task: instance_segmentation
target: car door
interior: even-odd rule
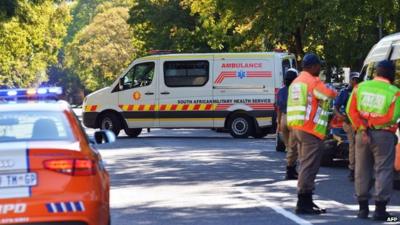
[[[147,62],[141,62],[134,65],[124,76],[120,78],[119,87],[120,90],[118,96],[119,106],[122,110],[122,114],[127,123],[130,128],[141,128],[158,127],[158,120],[156,116],[157,105],[156,104],[157,79],[154,79],[156,74],[156,61],[149,61]]]
[[[211,71],[213,60],[212,55],[200,57],[195,59],[164,59],[160,60],[160,68],[162,72],[159,77],[159,88],[160,92],[159,99],[159,109],[160,127],[171,128],[194,127],[213,127],[213,104]]]

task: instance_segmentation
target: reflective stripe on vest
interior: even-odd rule
[[[287,118],[288,126],[302,126],[304,123],[306,115],[307,103],[307,91],[308,87],[307,84],[301,83],[293,83],[293,84],[289,86],[288,93],[288,97]]]
[[[326,135],[328,124],[329,115],[328,112],[330,106],[329,101],[319,101],[320,103],[313,118],[310,118],[312,110],[312,101],[314,96],[311,95],[311,93],[308,93],[308,85],[299,81],[298,83],[293,83],[289,88],[288,98],[287,117],[287,122],[289,127],[300,127],[304,126],[306,122],[312,122],[313,126],[310,131],[317,134],[322,137]],[[319,97],[322,98],[322,96]]]

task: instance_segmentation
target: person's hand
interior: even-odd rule
[[[367,131],[365,130],[363,131],[362,132],[362,143],[365,144],[369,144],[371,143],[371,139]]]

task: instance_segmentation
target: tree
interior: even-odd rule
[[[48,0],[27,1],[25,0],[16,0],[15,15],[8,19],[0,23],[0,83],[11,87],[20,86],[30,86],[38,85],[47,79],[46,72],[47,65],[57,62],[58,49],[62,46],[62,40],[66,33],[66,29],[70,19],[68,6],[63,2],[55,4],[54,1]]]
[[[135,43],[133,39],[132,31],[126,21],[128,18],[128,7],[111,7],[100,13],[94,17],[92,22],[77,34],[72,43],[69,44],[66,49],[66,67],[70,69],[73,73],[77,74],[86,90],[92,91],[111,84],[115,79],[129,64],[136,55]]]

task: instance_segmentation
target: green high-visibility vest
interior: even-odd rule
[[[288,126],[297,128],[301,127],[305,130],[317,135],[322,138],[326,135],[327,131],[329,115],[328,113],[330,105],[330,100],[318,100],[318,104],[314,118],[310,118],[312,109],[312,99],[314,96],[310,93],[308,93],[308,84],[301,82],[297,83],[293,83],[289,88],[288,95],[287,118]]]
[[[356,93],[357,103],[357,110],[363,115],[369,115],[372,117],[382,117],[387,116],[390,108],[393,103],[395,104],[394,111],[393,115],[389,122],[384,124],[374,124],[374,129],[380,129],[384,128],[389,127],[395,124],[400,117],[400,99],[396,95],[400,90],[395,86],[385,82],[374,80],[366,81],[360,84]]]

